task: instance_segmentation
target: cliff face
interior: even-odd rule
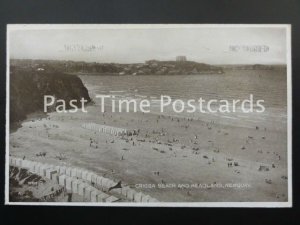
[[[28,114],[39,111],[43,111],[44,105],[44,95],[52,95],[59,99],[64,99],[66,102],[66,108],[70,108],[69,103],[70,100],[74,99],[78,100],[78,108],[81,104],[79,101],[82,97],[90,102],[90,98],[87,90],[79,77],[73,75],[69,75],[57,72],[50,72],[19,69],[20,70],[12,69],[10,76],[10,122],[17,122],[25,119]]]

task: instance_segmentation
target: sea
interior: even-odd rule
[[[188,100],[193,99],[196,101],[200,98],[204,99],[206,102],[213,99],[217,100],[217,103],[212,104],[212,109],[217,109],[220,105],[219,100],[226,100],[231,104],[233,100],[238,100],[242,101],[248,99],[253,95],[254,103],[254,109],[258,109],[256,103],[257,100],[263,100],[262,104],[265,108],[265,112],[246,112],[242,110],[241,104],[237,104],[235,112],[231,111],[226,113],[220,112],[212,113],[207,110],[206,104],[203,104],[204,113],[199,110],[199,103],[194,103],[197,108],[196,112],[192,113],[187,112],[186,110],[180,113],[175,112],[173,106],[165,107],[163,114],[169,116],[184,117],[202,120],[209,122],[227,124],[237,126],[252,127],[259,126],[270,127],[277,130],[287,130],[287,75],[285,70],[225,70],[223,74],[180,75],[150,75],[138,76],[128,75],[122,76],[100,75],[80,75],[80,77],[87,88],[91,97],[94,101],[96,106],[101,106],[101,101],[95,95],[106,95],[112,97],[116,100],[125,99],[131,100],[134,99],[138,102],[144,99],[148,99],[151,103],[150,108],[150,113],[161,114],[161,104],[160,100],[162,95],[171,97],[172,101],[179,99],[183,101],[186,105]],[[249,104],[245,104],[246,108],[251,106]],[[107,104],[111,104],[108,98]]]

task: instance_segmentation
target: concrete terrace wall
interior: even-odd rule
[[[109,191],[110,188],[116,186],[117,182],[104,177],[98,175],[90,171],[79,168],[62,166],[57,166],[49,164],[45,164],[28,160],[24,160],[19,158],[14,157],[10,157],[9,161],[9,165],[12,166],[27,169],[32,173],[37,174],[43,177],[56,181],[60,185],[64,187],[69,192],[78,194],[82,196],[87,200],[93,202],[114,202],[119,200],[120,198],[135,202],[157,202],[158,200],[135,190],[127,186],[124,186],[120,188],[115,188]],[[112,195],[114,195],[121,197],[119,198]]]

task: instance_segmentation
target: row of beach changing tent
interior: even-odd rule
[[[35,162],[14,157],[10,157],[10,166],[12,166],[27,169],[32,173],[56,181],[60,185],[64,187],[69,192],[77,194],[84,197],[85,200],[93,202],[115,202],[121,199],[132,202],[157,202],[157,199],[151,197],[135,190],[127,186],[116,188],[109,191],[110,188],[115,186],[118,183],[107,178],[97,175],[90,171],[85,170],[78,168],[61,166],[57,166]]]
[[[136,134],[136,130],[126,130],[128,129],[114,127],[102,125],[94,123],[85,123],[81,125],[83,128],[95,131],[102,133],[112,134],[113,135],[118,136],[127,135],[129,136],[134,135]]]

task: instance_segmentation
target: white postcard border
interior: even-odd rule
[[[108,206],[112,207],[116,206],[143,207],[235,207],[257,207],[262,208],[267,207],[271,208],[292,207],[292,76],[291,53],[291,24],[7,24],[6,59],[6,127],[5,166],[5,205],[52,206]],[[286,28],[286,44],[287,50],[286,54],[287,66],[287,134],[288,145],[287,147],[288,181],[288,202],[172,202],[138,203],[112,203],[66,202],[60,203],[62,202],[10,202],[9,199],[9,123],[9,95],[10,91],[9,50],[9,32],[13,30],[29,30],[52,29],[157,29],[161,28],[240,28]]]

